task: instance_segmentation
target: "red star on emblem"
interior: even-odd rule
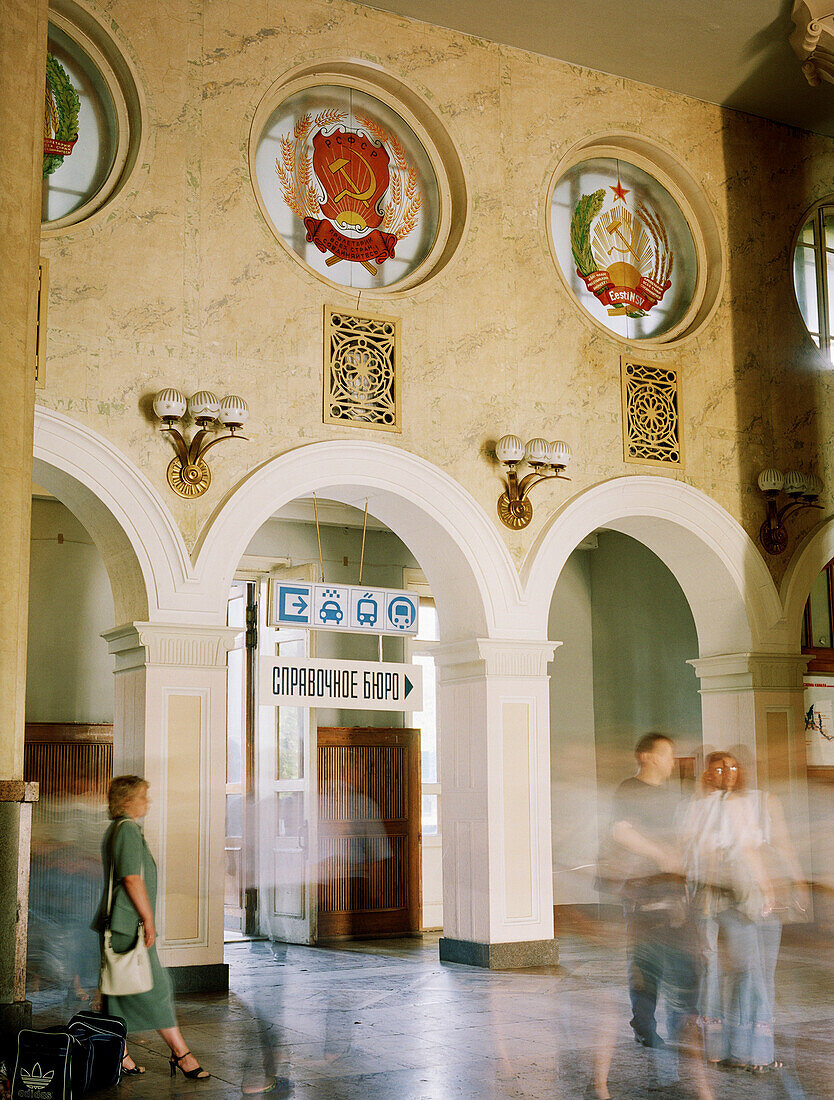
[[[628,194],[630,189],[626,189],[622,187],[619,177],[618,178],[617,186],[611,186],[610,188],[614,193],[617,199],[625,202],[625,195]]]

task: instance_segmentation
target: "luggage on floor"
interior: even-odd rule
[[[78,1073],[85,1076],[89,1053],[76,1038],[65,1029],[46,1031],[24,1029],[19,1032],[16,1058],[12,1081],[11,1100],[32,1100],[36,1097],[40,1100],[78,1100],[79,1094],[73,1091],[72,1073],[74,1059],[78,1064]]]
[[[73,1016],[66,1028],[77,1040],[88,1043],[92,1053],[92,1062],[88,1088],[93,1091],[114,1086],[120,1082],[126,1042],[126,1025],[123,1018],[89,1011],[82,1011]]]

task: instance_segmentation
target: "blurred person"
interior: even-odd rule
[[[96,999],[99,953],[96,935],[90,930],[87,916],[97,901],[100,863],[99,848],[102,831],[107,819],[103,799],[98,793],[95,772],[86,766],[76,774],[64,777],[64,784],[34,807],[30,901],[30,957],[36,979],[42,987],[54,987],[63,992],[68,1002],[90,1004]]]
[[[335,903],[346,912],[351,936],[361,931],[359,920],[361,914],[380,906],[377,866],[391,858],[393,853],[377,802],[365,792],[359,762],[349,754],[338,773],[323,783],[319,796],[319,883],[330,883]]]
[[[743,770],[736,757],[723,750],[708,755],[699,793],[682,816],[681,837],[694,914],[704,934],[705,966],[701,1002],[707,1058],[724,1066],[762,1073],[783,1067],[774,1055],[773,1013],[775,994],[775,971],[781,934],[777,895],[783,891],[787,881],[800,909],[808,906],[801,871],[792,848],[778,801],[760,791],[747,789]]]
[[[632,1010],[630,1024],[636,1042],[656,1052],[666,1052],[666,1043],[658,1032],[656,1014],[661,991],[666,1003],[669,1039],[674,1039],[688,1060],[689,1077],[698,1097],[711,1098],[699,1053],[700,1045],[697,1033],[698,990],[700,983],[700,956],[696,930],[690,920],[675,829],[680,799],[668,785],[675,766],[674,744],[667,735],[655,732],[644,735],[634,748],[638,766],[637,774],[621,783],[614,796],[611,836],[615,852],[619,851],[621,887],[626,924],[629,993]],[[663,1085],[677,1084],[678,1060],[676,1054],[664,1053],[655,1059]],[[595,1076],[596,1096],[608,1096],[605,1083]]]
[[[154,983],[150,991],[138,994],[104,997],[105,1011],[124,1018],[129,1032],[156,1029],[171,1050],[170,1066],[172,1078],[178,1067],[186,1077],[196,1080],[210,1079],[210,1074],[202,1068],[189,1050],[177,1025],[170,979],[158,959],[154,911],[156,899],[157,869],[138,821],[146,815],[150,805],[149,783],[143,778],[133,774],[113,778],[108,791],[108,811],[112,822],[103,839],[101,849],[104,877],[104,891],[92,927],[102,936],[108,924],[108,886],[112,867],[114,888],[109,922],[113,950],[119,953],[132,949],[137,941],[141,922],[150,960]],[[126,1049],[122,1065],[124,1073],[131,1075],[145,1073],[144,1067],[138,1067]]]

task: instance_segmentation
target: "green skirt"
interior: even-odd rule
[[[155,945],[148,950],[154,983],[152,989],[144,993],[121,996],[104,996],[104,1012],[125,1018],[128,1032],[164,1029],[174,1027],[177,1023],[173,1003],[172,987],[168,974],[159,961]],[[113,950],[119,953],[129,950],[135,942],[135,937],[113,932],[110,937]]]

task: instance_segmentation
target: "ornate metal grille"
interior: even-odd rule
[[[399,318],[361,315],[332,310],[325,307],[325,340],[324,423],[346,423],[390,431],[400,432],[400,357]]]
[[[621,366],[624,442],[624,459],[631,462],[681,466],[683,461],[683,445],[681,435],[680,400],[677,370],[664,365],[638,362],[622,358]]]

